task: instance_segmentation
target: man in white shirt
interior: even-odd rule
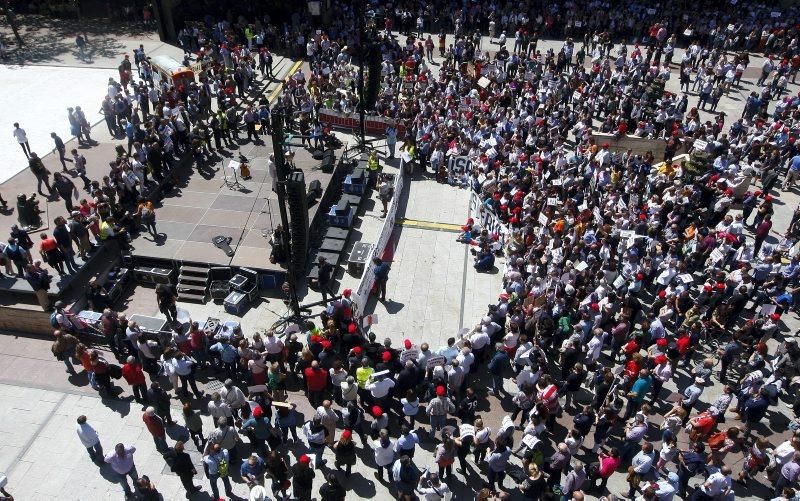
[[[375,379],[373,375],[370,382],[365,387],[366,390],[370,391],[372,397],[375,403],[384,409],[389,410],[390,406],[388,400],[389,393],[395,385],[395,381],[388,377],[379,376]]]
[[[458,355],[459,351],[455,344],[455,338],[450,337],[447,342],[447,346],[442,347],[438,350],[437,354],[446,358],[445,364],[450,364],[454,358]]]
[[[732,489],[731,470],[729,466],[723,466],[719,471],[712,474],[708,477],[706,481],[700,488],[704,494],[713,499],[724,499],[731,490]]]
[[[15,138],[20,145],[27,158],[30,158],[31,149],[28,143],[28,139],[26,133],[26,131],[19,126],[19,123],[13,123],[14,129],[12,133]]]
[[[266,333],[266,337],[264,339],[264,347],[266,354],[266,360],[270,362],[276,362],[281,363],[283,348],[284,350],[284,344],[282,340],[276,336],[274,331],[271,330]]]
[[[87,418],[84,414],[77,418],[77,426],[76,428],[77,434],[83,445],[87,450],[92,461],[98,464],[102,464],[104,459],[103,450],[98,434],[94,428],[87,423]]]
[[[248,404],[246,397],[240,388],[234,385],[233,381],[231,379],[227,379],[224,383],[224,387],[219,392],[222,399],[225,403],[227,403],[234,415],[240,418],[244,417],[239,414],[241,408]]]
[[[233,415],[229,405],[222,400],[221,395],[217,392],[213,392],[207,408],[209,413],[216,423],[221,416],[227,419],[229,424],[233,424]]]

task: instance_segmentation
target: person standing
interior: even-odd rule
[[[203,458],[204,467],[212,490],[212,499],[220,499],[217,481],[222,479],[226,494],[231,497],[232,487],[229,477],[229,455],[228,451],[221,447],[220,444],[213,444],[209,449],[207,454]]]
[[[375,265],[374,271],[375,281],[375,291],[378,295],[381,301],[386,301],[386,286],[390,269],[390,264],[383,262],[380,258],[376,257],[372,260]]]
[[[50,184],[49,179],[50,172],[44,165],[41,160],[35,152],[31,152],[29,156],[29,167],[31,171],[37,179],[37,192],[43,196],[47,196],[40,189],[43,182],[47,188],[50,196],[53,192],[53,189]]]
[[[318,261],[318,271],[319,269],[318,277],[319,289],[324,302],[327,303],[329,295],[335,296],[330,287],[333,273],[333,266],[323,256],[319,256]]]
[[[177,297],[177,293],[172,285],[158,284],[156,288],[156,297],[159,309],[160,312],[165,315],[168,322],[173,323],[177,322],[177,308],[176,303]]]
[[[397,130],[394,124],[390,124],[386,130],[386,141],[387,149],[389,154],[388,159],[395,159],[395,154],[397,139]]]
[[[77,198],[78,192],[73,181],[61,173],[56,172],[53,176],[52,190],[55,190],[64,202],[67,213],[71,213],[75,209],[72,201],[73,193]]]
[[[66,162],[73,162],[73,159],[66,158],[65,153],[66,153],[66,149],[64,141],[54,132],[52,132],[51,137],[54,141],[55,150],[59,153],[59,161],[61,162],[63,171],[67,171]]]
[[[76,429],[78,437],[89,454],[91,460],[97,464],[102,464],[104,456],[98,433],[87,421],[86,415],[82,415],[77,418],[77,425]]]
[[[193,478],[197,473],[196,469],[189,454],[184,451],[184,441],[177,441],[173,449],[167,452],[164,457],[171,460],[170,469],[174,473],[179,477],[186,491],[186,497],[189,498],[191,494],[201,491],[200,487],[194,486]]]
[[[51,350],[54,356],[59,360],[63,361],[66,367],[67,372],[73,375],[76,373],[72,364],[72,360],[75,356],[75,351],[79,341],[76,337],[70,334],[62,332],[61,330],[55,330],[54,333],[55,340],[51,346]]]
[[[13,125],[14,129],[12,133],[14,137],[20,145],[27,158],[31,159],[31,150],[28,141],[27,135],[25,130],[20,127],[19,123],[14,123]]]
[[[175,424],[171,417],[170,408],[170,396],[160,385],[159,381],[151,381],[151,385],[147,392],[147,399],[150,404],[154,406],[160,417],[168,424]]]
[[[150,406],[145,409],[142,419],[153,438],[157,450],[163,453],[168,449],[165,426],[163,419],[157,415],[154,407]]]
[[[142,367],[134,356],[128,356],[126,362],[122,367],[122,376],[130,386],[131,384],[133,395],[137,402],[142,403],[146,402],[146,391],[147,393],[146,381]]]
[[[308,455],[304,454],[299,457],[298,462],[292,466],[292,477],[293,497],[300,501],[310,501],[312,496],[313,481],[315,477],[315,472],[310,466],[311,459]]]
[[[126,478],[130,476],[136,486],[139,477],[134,462],[133,455],[136,451],[136,448],[132,446],[128,447],[119,442],[115,447],[114,452],[105,456],[105,462],[110,465],[112,469],[118,477],[119,482],[122,484],[126,499],[133,499],[134,495]]]

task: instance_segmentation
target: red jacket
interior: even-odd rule
[[[166,437],[165,429],[163,421],[160,417],[156,415],[150,416],[146,413],[144,413],[142,418],[147,427],[149,432],[155,437]]]
[[[327,371],[320,369],[315,370],[309,367],[304,370],[304,374],[309,392],[310,391],[322,391],[326,388],[328,375]]]
[[[145,385],[146,383],[145,377],[141,366],[137,363],[131,364],[127,363],[122,366],[122,375],[127,382],[131,385],[136,385],[138,384]]]

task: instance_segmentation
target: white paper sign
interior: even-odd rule
[[[720,249],[716,248],[711,252],[710,256],[711,262],[714,263],[721,261],[724,257],[724,255]]]
[[[538,222],[543,226],[547,226],[549,221],[549,220],[545,214],[544,213],[540,213],[538,217]]]
[[[619,275],[615,280],[613,283],[614,288],[618,289],[622,287],[625,283],[625,280],[623,276]]]
[[[462,438],[475,435],[475,430],[473,425],[466,424],[462,424],[459,428],[459,437]]]
[[[708,145],[706,141],[698,139],[696,139],[693,144],[693,146],[696,150],[701,151],[705,151]]]
[[[548,197],[547,201],[547,205],[552,206],[556,206],[558,203],[558,199],[555,197]]]
[[[400,355],[400,363],[404,363],[409,360],[416,361],[419,355],[419,349],[415,347],[410,348],[412,349],[404,350]]]
[[[578,28],[582,27],[582,21],[575,21],[574,24],[575,27]]]
[[[533,449],[540,441],[536,436],[529,434],[527,434],[523,436],[522,440],[521,440],[524,445],[530,449]]]
[[[593,213],[595,220],[598,224],[602,224],[603,222],[603,217],[601,212],[599,208],[595,207],[593,211]]]
[[[446,362],[446,356],[436,355],[429,358],[426,363],[426,368],[430,369],[437,366],[443,366]]]
[[[648,8],[647,11],[648,14],[651,15],[655,15],[657,11],[653,8]]]
[[[575,265],[575,269],[577,272],[581,272],[588,268],[588,264],[586,262],[582,261]]]
[[[771,13],[771,17],[774,18],[780,18],[781,16],[781,12],[777,11],[772,11]]]
[[[694,277],[690,274],[686,273],[688,274],[683,274],[678,276],[678,280],[679,280],[685,284],[690,284],[694,282]]]

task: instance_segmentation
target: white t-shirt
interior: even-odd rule
[[[27,136],[25,130],[21,128],[15,128],[13,132],[13,134],[16,139],[20,144],[28,142]]]

